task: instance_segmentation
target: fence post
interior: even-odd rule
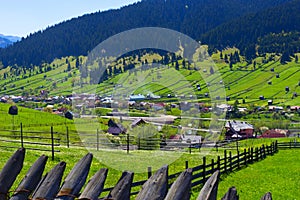
[[[215,163],[213,158],[211,161],[211,163],[212,169],[211,167],[212,171],[212,175],[215,171],[215,165],[214,167]]]
[[[51,139],[52,153],[52,161],[54,161],[54,139],[53,126],[51,126]]]
[[[224,154],[224,172],[227,173],[227,152],[225,149]]]
[[[97,129],[97,151],[99,151],[99,129]]]
[[[70,127],[66,126],[66,130],[67,136],[66,134],[67,139],[66,137],[67,141],[67,147],[70,148],[70,143],[69,132],[69,128]]]
[[[240,154],[238,150],[237,155],[237,157],[238,161],[237,159],[238,165],[238,169],[240,169]]]
[[[189,152],[191,155],[191,145],[189,145]]]
[[[206,181],[206,158],[204,155],[203,160],[203,183],[207,182]]]
[[[255,160],[257,163],[258,159],[258,148],[256,146],[255,151]]]
[[[244,151],[244,165],[247,166],[247,152],[245,148]]]
[[[253,147],[251,147],[251,156],[250,154],[251,158],[250,156],[251,162],[252,164],[254,161],[254,154]]]
[[[229,155],[229,163],[230,171],[234,170],[232,168],[232,152],[230,150]]]
[[[129,134],[127,134],[127,154],[129,154]]]
[[[188,169],[189,167],[188,161],[185,161],[185,169]]]
[[[221,173],[221,170],[220,167],[221,169],[220,164],[220,156],[218,156],[217,159],[217,168]]]
[[[150,167],[148,167],[148,180],[152,175],[152,168]]]
[[[140,136],[138,136],[138,150],[142,149],[139,147],[141,147],[140,142]]]
[[[274,142],[273,143],[272,141],[270,150],[271,152],[272,157],[274,154],[274,145],[275,147]]]
[[[20,137],[21,141],[21,147],[24,148],[23,135],[23,127],[21,122],[20,124],[20,135],[21,139]]]

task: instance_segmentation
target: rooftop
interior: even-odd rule
[[[254,129],[253,125],[250,124],[246,122],[240,121],[227,121],[225,126],[226,128],[230,128],[230,123],[232,127],[235,131],[238,131],[246,129]]]

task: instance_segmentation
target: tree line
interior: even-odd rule
[[[273,7],[259,12],[246,15],[239,19],[235,19],[229,22],[223,24],[203,35],[201,40],[205,43],[209,44],[210,52],[219,49],[223,49],[227,47],[232,47],[234,46],[241,50],[241,54],[245,56],[247,60],[252,60],[257,54],[274,53],[288,54],[290,56],[299,51],[299,46],[300,38],[299,40],[300,24],[300,0],[294,0],[288,2],[283,5]]]
[[[210,45],[226,46],[229,44],[236,44],[235,38],[241,38],[237,43],[246,46],[249,44],[248,40],[252,41],[252,31],[245,35],[243,29],[248,30],[248,26],[254,28],[255,24],[248,24],[247,21],[237,21],[240,27],[230,26],[221,31],[217,31],[209,32],[227,22],[234,20],[239,20],[240,17],[253,13],[262,12],[266,9],[278,5],[282,5],[278,8],[285,7],[285,3],[292,0],[225,0],[221,1],[215,0],[144,0],[119,9],[89,14],[63,22],[40,31],[31,34],[21,40],[6,48],[0,48],[0,61],[5,67],[15,65],[22,66],[39,65],[52,62],[55,58],[59,58],[67,56],[75,56],[86,55],[99,43],[111,36],[126,30],[142,27],[161,27],[176,30],[186,34],[195,39],[203,41]],[[293,12],[294,8],[290,13],[286,12],[282,13],[271,13],[272,19],[287,15],[288,16],[299,16],[299,14]],[[291,19],[284,17],[277,26],[280,27],[293,22],[298,23],[296,18]],[[237,34],[237,37],[228,36],[228,31]],[[261,20],[266,23],[267,19],[259,18],[257,21]],[[209,31],[208,36],[204,37],[201,36]],[[259,36],[262,34],[254,34],[254,36]]]

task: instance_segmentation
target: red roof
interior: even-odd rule
[[[276,129],[270,129],[272,130],[267,130],[259,137],[262,138],[274,138],[287,137],[287,136],[289,132],[288,130]]]
[[[169,139],[179,140],[181,137],[180,135],[171,135]]]

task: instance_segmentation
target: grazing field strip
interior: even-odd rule
[[[299,187],[300,183],[300,179],[294,176],[299,174],[299,166],[300,160],[299,155],[300,151],[296,149],[297,150],[281,150],[274,156],[266,159],[262,161],[249,166],[243,170],[232,173],[226,176],[221,177],[222,179],[219,186],[219,195],[218,199],[220,199],[223,193],[227,191],[228,187],[234,186],[237,188],[240,199],[247,200],[260,199],[262,195],[268,191],[272,193],[273,199],[285,199],[287,200],[298,199],[300,195]]]

